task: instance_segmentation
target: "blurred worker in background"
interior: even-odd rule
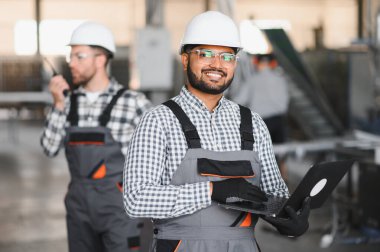
[[[219,12],[211,11],[196,15],[187,26],[181,45],[181,58],[184,70],[187,74],[187,82],[178,96],[158,106],[143,116],[132,138],[126,160],[124,176],[124,198],[126,212],[133,217],[153,217],[154,227],[154,243],[151,250],[159,252],[170,251],[202,252],[207,251],[259,251],[255,239],[254,227],[259,216],[254,214],[227,209],[219,206],[217,202],[246,201],[261,207],[267,199],[267,194],[288,197],[288,189],[280,175],[273,152],[269,133],[263,121],[258,114],[225,98],[222,94],[232,82],[237,61],[237,53],[240,48],[239,31],[231,18]],[[286,209],[290,217],[282,219],[270,217],[262,217],[267,221],[274,225],[281,234],[297,237],[307,231],[310,201],[306,200],[301,209]]]
[[[286,141],[287,133],[287,116],[289,100],[288,81],[283,73],[281,68],[278,67],[278,63],[273,53],[266,54],[251,55],[251,63],[254,67],[254,71],[246,78],[244,82],[240,83],[238,89],[235,88],[235,92],[229,97],[234,101],[249,108],[260,115],[264,121],[269,131],[271,137],[272,143],[277,144],[283,143]],[[287,171],[285,161],[285,156],[276,156],[282,177],[287,181]]]
[[[65,148],[71,179],[65,200],[69,248],[70,252],[101,251],[115,252],[136,251],[140,245],[139,235],[142,221],[129,219],[124,210],[122,198],[122,173],[129,142],[136,125],[145,111],[150,107],[150,103],[142,93],[127,90],[114,79],[109,77],[106,69],[116,50],[113,36],[110,30],[101,24],[90,22],[84,22],[73,33],[70,41],[71,51],[68,60],[73,82],[78,87],[68,93],[69,85],[61,75],[54,76],[49,83],[49,89],[54,99],[52,108],[48,115],[41,139],[41,145],[48,156],[55,156],[63,144]]]

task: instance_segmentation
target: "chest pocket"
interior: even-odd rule
[[[198,174],[202,176],[207,176],[225,178],[251,178],[255,177],[255,175],[249,160],[236,160],[228,161],[216,160],[205,158],[199,158],[197,161]]]
[[[105,141],[105,135],[102,133],[91,132],[87,132],[85,133],[71,133],[69,137],[69,141],[68,144],[71,145],[104,145]]]

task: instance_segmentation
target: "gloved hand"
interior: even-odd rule
[[[212,192],[211,199],[218,202],[223,203],[237,201],[249,201],[255,204],[260,205],[264,202],[268,200],[264,192],[261,191],[260,188],[250,183],[243,178],[233,178],[224,180],[212,182],[213,187]]]
[[[285,207],[285,210],[289,217],[290,218],[273,217],[267,216],[261,217],[265,220],[274,226],[278,230],[280,234],[289,236],[290,237],[297,237],[303,234],[308,230],[309,224],[308,219],[310,211],[310,206],[311,198],[307,197],[304,201],[300,210],[298,214],[293,208],[289,206]]]

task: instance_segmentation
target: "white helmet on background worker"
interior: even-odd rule
[[[213,45],[230,47],[235,48],[237,52],[241,48],[239,31],[238,28],[232,19],[226,15],[216,11],[207,11],[196,16],[189,22],[186,28],[183,38],[181,42],[180,50],[180,54],[183,53],[186,45]]]
[[[73,32],[71,38],[69,45],[83,45],[98,46],[103,48],[107,50],[113,55],[116,51],[113,34],[108,28],[101,24],[95,22],[87,21],[78,26]]]

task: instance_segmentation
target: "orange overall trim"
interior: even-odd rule
[[[88,141],[83,141],[79,142],[69,142],[69,145],[104,145],[104,142]]]
[[[241,224],[240,223],[240,227],[250,227],[252,223],[251,213],[247,213],[246,217],[245,218]]]
[[[92,179],[101,179],[105,177],[106,175],[106,168],[105,164],[102,164],[94,174],[92,175]]]
[[[134,250],[139,250],[140,248],[140,246],[134,246],[136,247],[132,247],[129,249]]]
[[[255,177],[255,175],[245,176],[223,176],[215,174],[212,174],[202,173],[199,175],[206,176],[216,177],[223,178],[251,178]]]
[[[183,240],[180,240],[175,249],[174,252],[177,252],[182,241]]]

